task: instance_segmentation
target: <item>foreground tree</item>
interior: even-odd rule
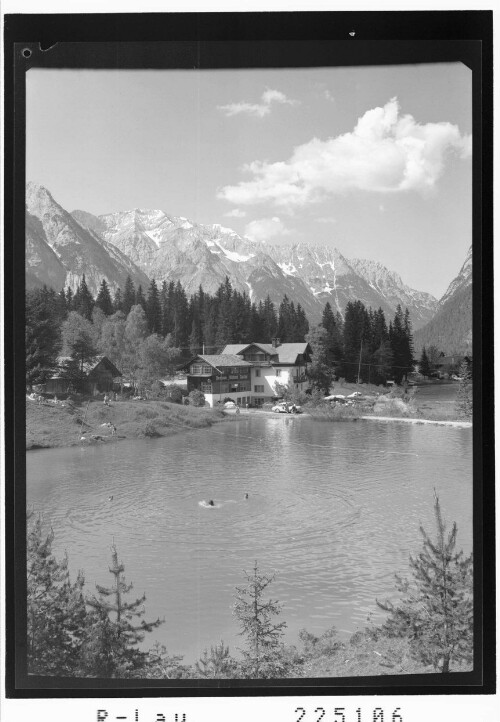
[[[419,370],[421,374],[425,377],[430,377],[431,369],[428,356],[424,345],[421,355],[419,363]]]
[[[94,612],[92,632],[85,650],[86,664],[97,676],[113,677],[124,676],[135,676],[144,670],[148,657],[147,653],[139,650],[136,646],[145,639],[145,635],[164,622],[158,618],[155,622],[147,622],[142,619],[145,613],[144,606],[146,595],[129,602],[124,598],[133,588],[133,584],[127,584],[124,577],[124,565],[119,561],[116,547],[112,546],[112,566],[108,569],[115,579],[111,588],[95,584],[99,595],[87,599],[87,603]],[[136,617],[141,622],[135,625],[131,621]]]
[[[444,673],[450,672],[450,664],[458,662],[472,663],[473,655],[473,578],[472,555],[464,557],[463,551],[456,552],[457,526],[455,522],[448,534],[442,516],[438,496],[434,506],[437,536],[434,542],[421,526],[420,529],[423,539],[423,549],[416,558],[410,557],[411,581],[396,576],[396,589],[402,596],[398,604],[376,602],[389,616],[382,628],[390,637],[408,637],[412,656],[418,661]]]
[[[234,613],[240,623],[241,629],[240,634],[246,638],[247,648],[242,650],[243,658],[241,665],[242,674],[246,678],[276,678],[286,676],[287,668],[282,641],[287,622],[276,622],[275,618],[282,612],[282,605],[272,599],[264,600],[263,594],[267,588],[274,580],[274,575],[260,574],[256,560],[251,574],[245,572],[247,585],[243,587],[236,587],[236,601],[234,607]]]
[[[68,570],[68,560],[66,556],[59,562],[51,551],[54,535],[52,529],[48,534],[44,533],[42,519],[31,514],[28,518],[27,551],[27,660],[29,673],[50,676],[68,676],[80,673],[80,657],[87,630],[86,610],[83,595],[84,578],[80,572],[75,582],[71,582]]]
[[[45,382],[57,366],[57,357],[60,346],[60,332],[59,327],[62,315],[57,295],[45,287],[41,289],[31,290],[26,293],[25,336],[26,362],[26,382],[28,386]]]

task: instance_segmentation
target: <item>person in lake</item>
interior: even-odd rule
[[[214,506],[214,502],[215,501],[211,500],[208,502],[208,506],[214,507],[215,505]]]
[[[249,494],[247,493],[245,493],[244,499],[247,500],[249,498]]]

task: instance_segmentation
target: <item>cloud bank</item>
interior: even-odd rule
[[[261,103],[254,104],[245,102],[234,103],[217,107],[228,117],[240,114],[246,114],[252,116],[261,118],[267,115],[271,112],[271,106],[273,103],[293,105],[297,105],[299,101],[287,98],[285,94],[278,90],[267,88],[261,97]]]
[[[285,226],[278,216],[251,221],[245,228],[245,236],[254,241],[264,241],[276,236],[284,235],[288,235],[290,232]]]
[[[383,193],[410,191],[424,192],[433,189],[444,170],[445,162],[451,152],[464,159],[471,155],[472,141],[471,136],[461,135],[457,126],[447,122],[420,124],[410,115],[401,115],[397,98],[393,98],[384,106],[368,110],[358,121],[353,131],[323,141],[316,138],[295,148],[290,160],[277,162],[255,161],[244,166],[243,170],[252,176],[251,180],[223,187],[218,193],[218,197],[239,205],[249,205],[267,202],[286,207],[299,206],[322,200],[328,195],[351,190],[359,190]]]

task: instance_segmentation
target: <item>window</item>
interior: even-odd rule
[[[260,368],[256,368],[255,371],[255,375],[256,377],[260,377],[261,375],[261,370]]]
[[[254,388],[254,392],[257,393],[264,393],[264,385],[255,385]]]
[[[193,364],[191,367],[191,373],[192,375],[201,374],[202,372],[202,365],[200,364]]]
[[[211,374],[212,372],[212,367],[207,365],[206,365],[202,367],[202,373],[205,374]]]

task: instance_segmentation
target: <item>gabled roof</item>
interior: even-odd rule
[[[267,344],[258,342],[253,342],[249,344],[228,345],[224,349],[222,354],[243,354],[246,350],[252,346],[256,346],[264,352],[273,356],[279,356],[273,363],[286,364],[295,364],[298,355],[303,354],[307,352],[312,353],[312,349],[307,342],[289,343],[283,343],[276,347],[271,344]]]
[[[189,366],[194,362],[200,360],[219,371],[219,367],[250,367],[253,365],[249,362],[245,361],[239,356],[231,354],[217,354],[213,355],[197,355],[185,364],[178,368],[185,368]]]
[[[86,374],[90,374],[94,370],[96,369],[98,365],[102,363],[110,370],[113,375],[113,377],[117,376],[121,376],[122,374],[116,367],[109,359],[109,358],[103,355],[98,355],[90,362],[85,362],[83,365],[83,370]],[[57,359],[58,366],[62,367],[66,361],[67,362],[71,360],[71,357],[67,356],[59,356]],[[57,376],[52,377],[56,378]]]

